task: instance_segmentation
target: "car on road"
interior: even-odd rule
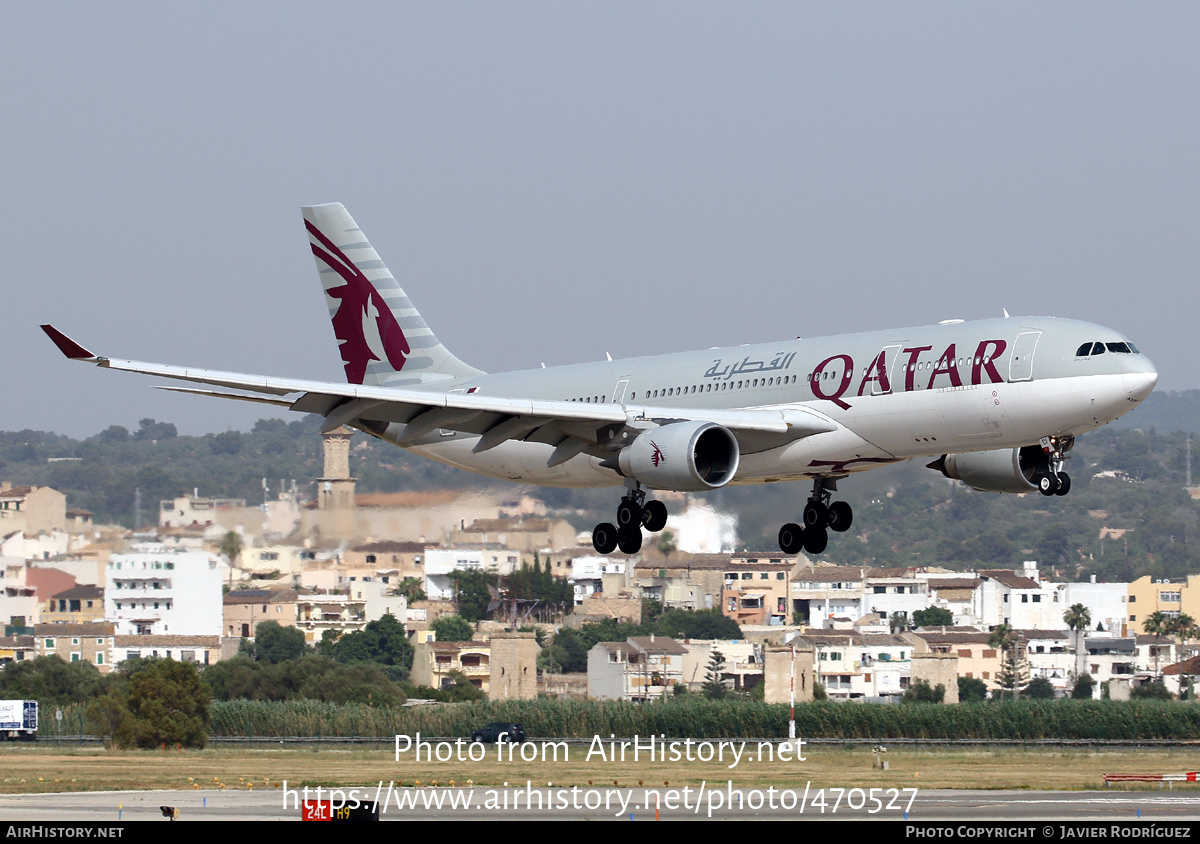
[[[506,742],[521,743],[527,739],[521,724],[509,722],[493,722],[482,728],[472,731],[472,742],[491,743],[502,743]]]

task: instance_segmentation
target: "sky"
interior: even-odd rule
[[[393,3],[7,3],[0,44],[0,213],[7,364],[0,368],[0,430],[41,429],[82,437],[151,417],[192,434],[247,428],[274,408],[154,391],[154,379],[67,362],[36,326],[49,321],[94,352],[112,357],[336,381],[345,378],[300,216],[301,204],[343,202],[445,345],[468,364],[495,371],[811,336],[1013,314],[1055,315],[1095,321],[1129,337],[1157,363],[1160,390],[1200,389],[1200,364],[1192,346],[1200,301],[1200,5],[1192,3],[804,3],[605,2]]]

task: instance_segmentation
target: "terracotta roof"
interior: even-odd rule
[[[466,532],[535,532],[546,531],[550,529],[550,520],[545,518],[529,519],[501,519],[478,519],[465,529]]]
[[[627,641],[643,652],[649,653],[682,654],[687,653],[687,649],[670,637],[655,636],[652,641],[651,637],[630,637]]]
[[[106,637],[115,635],[115,624],[110,622],[95,622],[79,624],[56,624],[50,623],[34,625],[35,637],[59,637],[68,636],[91,637]]]
[[[927,587],[931,590],[972,590],[982,582],[980,578],[929,578]]]
[[[350,550],[356,552],[401,553],[419,553],[430,547],[438,547],[438,543],[425,543],[406,541],[380,541],[353,546]]]
[[[291,589],[235,590],[223,595],[223,604],[232,605],[270,603],[285,603],[294,602],[299,594],[297,590]]]
[[[131,635],[129,636],[116,636],[114,642],[114,647],[203,647],[216,648],[220,647],[220,636],[192,635]]]
[[[57,593],[51,596],[51,600],[60,600],[98,598],[102,598],[104,594],[103,588],[96,585],[82,584]]]
[[[1030,578],[1019,575],[1015,571],[1001,570],[982,570],[978,572],[980,577],[994,580],[1011,589],[1041,589],[1040,584]]]

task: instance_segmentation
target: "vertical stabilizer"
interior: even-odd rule
[[[349,383],[377,386],[398,385],[482,374],[455,357],[442,345],[341,203],[331,203],[301,208],[310,242],[325,293],[329,312]]]

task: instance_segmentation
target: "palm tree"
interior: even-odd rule
[[[1084,661],[1083,634],[1088,628],[1091,622],[1090,610],[1084,605],[1080,603],[1075,603],[1063,615],[1064,622],[1075,634],[1075,640],[1076,663],[1075,676],[1079,677],[1083,672]]]
[[[997,683],[1003,691],[1011,691],[1016,699],[1019,695],[1019,690],[1024,680],[1024,671],[1018,654],[1019,644],[1016,632],[1007,624],[1002,624],[992,629],[989,639],[989,645],[1005,653],[1001,671],[997,677]]]
[[[1163,612],[1159,611],[1151,612],[1144,620],[1143,625],[1144,632],[1157,638],[1169,632],[1172,619]],[[1159,654],[1158,647],[1155,645],[1155,673],[1158,674],[1159,668]]]
[[[1197,624],[1193,617],[1185,613],[1180,614],[1168,620],[1167,628],[1167,632],[1174,636],[1178,636],[1183,642],[1196,638],[1200,633],[1200,625]]]

